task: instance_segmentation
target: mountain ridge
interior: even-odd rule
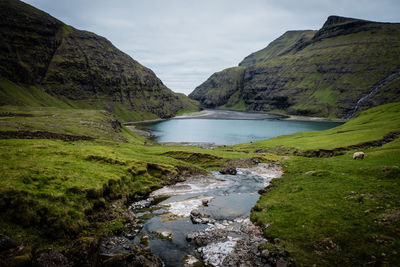
[[[13,0],[2,0],[0,4],[0,27],[1,31],[0,44],[0,76],[10,81],[26,87],[33,85],[48,94],[72,106],[102,108],[117,114],[124,120],[135,119],[139,113],[146,117],[158,117],[167,118],[172,116],[182,109],[197,109],[197,104],[180,94],[176,94],[166,87],[153,71],[145,67],[125,53],[117,49],[110,41],[103,37],[87,31],[78,30],[52,17],[48,14],[19,1]],[[2,92],[9,93],[7,88],[2,87]]]
[[[224,108],[249,111],[276,112],[297,115],[318,116],[336,118],[346,118],[352,111],[358,100],[364,96],[369,94],[373,88],[387,77],[400,66],[400,23],[385,23],[335,16],[330,16],[322,28],[317,31],[288,31],[264,48],[247,56],[238,66],[214,74],[190,94],[190,98],[200,101],[203,106],[211,108]],[[400,101],[400,78],[396,75],[390,82],[372,95],[358,110],[359,111],[375,106],[391,102]],[[238,71],[243,72],[243,77],[240,82],[228,83]]]

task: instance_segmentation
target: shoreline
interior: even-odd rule
[[[178,116],[173,117],[172,119],[210,119],[231,120],[277,120],[281,119],[285,117],[284,115],[267,113],[257,112],[249,112],[229,110],[219,109],[205,109],[198,112],[193,113],[185,114]]]
[[[158,118],[160,119],[146,120],[141,121],[127,122],[121,124],[131,131],[139,135],[148,139],[150,139],[155,136],[153,134],[151,131],[138,128],[137,125],[149,123],[159,122],[167,120],[168,119],[164,119]]]
[[[287,117],[282,119],[282,120],[293,121],[307,121],[326,122],[346,122],[349,120],[345,119],[331,119],[324,117],[313,117],[305,116],[291,115],[287,115]]]
[[[206,109],[201,111],[190,113],[185,114],[166,119],[158,118],[159,119],[148,120],[129,122],[121,123],[133,132],[141,136],[149,139],[153,137],[152,132],[136,126],[138,125],[158,122],[165,121],[171,119],[203,119],[226,120],[272,120],[293,121],[326,122],[341,122],[343,123],[347,121],[346,119],[331,119],[323,117],[313,117],[293,115],[289,115],[272,113],[252,112],[236,111],[232,110],[212,109]]]
[[[347,122],[347,119],[331,119],[324,117],[315,117],[295,115],[283,114],[272,113],[256,112],[251,112],[230,110],[218,109],[204,109],[204,110],[196,112],[181,115],[165,119],[160,118],[151,120],[144,120],[140,121],[126,122],[122,123],[122,125],[127,126],[131,126],[135,129],[134,125],[152,123],[164,121],[172,119],[214,119],[237,120],[264,120],[269,119],[276,120],[299,121],[305,121],[328,122]]]
[[[167,120],[169,119],[165,119],[159,118],[158,119],[148,120],[136,121],[130,122],[126,122],[122,123],[122,125],[127,126],[135,125],[139,124],[158,122]]]
[[[292,115],[282,114],[270,113],[254,112],[236,111],[232,110],[210,109],[206,109],[201,111],[193,113],[185,114],[171,118],[172,119],[196,119],[194,118],[202,119],[200,118],[209,119],[235,119],[233,118],[226,118],[216,113],[230,112],[238,114],[243,113],[241,114],[252,116],[257,116],[264,117],[260,119],[272,119],[292,121],[305,121],[328,122],[345,122],[349,120],[343,119],[331,119],[324,117],[314,117],[304,116]],[[248,118],[235,118],[238,119],[250,119]],[[261,118],[251,118],[256,120]],[[269,118],[268,116],[274,116]]]

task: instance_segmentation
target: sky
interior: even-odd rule
[[[118,48],[145,66],[153,70],[166,86],[176,92],[188,94],[215,72],[237,65],[246,56],[265,47],[272,41],[288,30],[320,29],[329,15],[334,15],[386,22],[400,22],[400,0],[204,0],[23,0],[27,3],[78,29],[90,31],[107,38]]]

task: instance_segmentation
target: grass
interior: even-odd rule
[[[367,110],[360,114],[355,118],[340,126],[324,131],[313,131],[297,133],[289,135],[281,136],[262,141],[245,144],[240,144],[233,147],[240,150],[250,150],[254,151],[261,148],[263,149],[290,148],[301,150],[324,149],[332,149],[354,145],[383,138],[387,134],[391,132],[395,132],[400,130],[400,103],[392,103]]]
[[[96,110],[64,109],[45,107],[27,107],[1,106],[0,111],[0,131],[45,131],[63,134],[85,135],[97,138],[93,141],[84,141],[66,142],[58,140],[40,139],[0,139],[0,207],[1,211],[0,232],[18,240],[39,246],[62,246],[71,239],[81,236],[94,235],[99,236],[117,231],[124,225],[120,217],[107,221],[97,221],[95,214],[106,213],[110,205],[116,201],[128,202],[145,195],[169,182],[179,175],[203,173],[208,169],[217,169],[229,159],[252,157],[253,153],[215,151],[183,146],[170,147],[157,145],[145,145],[146,140],[125,128],[115,124],[115,118],[107,112]]]
[[[69,110],[72,108],[76,109],[95,110],[102,111],[105,109],[114,115],[122,122],[138,121],[155,119],[159,118],[156,112],[162,112],[168,116],[172,116],[177,113],[180,114],[184,112],[199,110],[199,102],[190,99],[183,94],[175,93],[172,99],[178,102],[164,103],[155,96],[148,92],[142,94],[146,101],[139,99],[133,100],[131,107],[126,103],[122,103],[112,100],[105,96],[97,96],[93,99],[89,98],[85,100],[80,100],[75,97],[73,101],[63,95],[52,96],[41,89],[39,85],[27,85],[17,84],[3,77],[0,77],[0,106],[28,107],[43,107],[65,109]],[[63,26],[63,34],[67,34],[71,30],[71,26]],[[144,108],[143,103],[147,101],[148,105],[154,105],[154,110],[149,111],[148,107]],[[75,92],[78,95],[82,92]]]
[[[395,253],[400,248],[399,235],[400,218],[399,214],[400,208],[400,171],[399,167],[400,149],[399,140],[379,148],[365,150],[367,157],[363,160],[356,161],[352,159],[352,151],[341,156],[328,158],[313,158],[293,157],[284,164],[285,174],[282,179],[274,181],[273,185],[259,200],[253,213],[251,219],[265,228],[264,232],[266,236],[272,239],[278,237],[281,241],[280,246],[289,251],[299,265],[308,266],[315,264],[324,266],[329,265],[350,265],[354,266],[363,265],[369,262],[399,264],[399,258]]]
[[[246,106],[243,100],[239,100],[239,102],[235,104],[234,104],[231,106],[228,104],[223,105],[218,108],[222,109],[233,110],[244,111],[246,110]]]
[[[277,146],[288,155],[281,160],[285,173],[281,179],[276,179],[258,201],[251,215],[252,220],[263,227],[265,236],[271,239],[278,238],[282,241],[277,246],[283,250],[288,250],[299,266],[310,266],[314,264],[325,266],[356,266],[368,264],[396,266],[400,263],[397,253],[400,247],[399,237],[400,221],[400,139],[395,140],[380,147],[363,148],[367,158],[363,160],[352,160],[353,150],[345,151],[343,155],[325,158],[311,158],[295,156],[289,148],[294,148],[304,150],[331,149],[348,146],[379,139],[390,132],[398,132],[400,128],[400,103],[393,103],[368,110],[341,126],[325,131],[300,133],[248,144],[243,144],[233,147],[242,151],[253,151],[257,148],[269,151]]]
[[[124,141],[126,132],[122,131],[115,118],[112,114],[101,110],[71,109],[63,109],[51,107],[39,107],[41,108],[31,107],[0,106],[0,127],[1,131],[45,131],[63,134],[90,136],[97,139],[104,139],[118,141]],[[143,141],[140,137],[136,137],[137,144]]]
[[[64,108],[68,108],[69,106],[61,101],[40,90],[37,86],[33,86],[22,87],[0,76],[0,105],[9,105],[24,106],[37,107],[50,106]]]
[[[193,150],[186,147],[177,147],[147,146],[109,141],[89,141],[67,142],[55,140],[31,140],[12,139],[8,140],[0,140],[0,146],[3,150],[0,154],[1,170],[0,179],[0,206],[4,213],[3,220],[28,228],[25,236],[19,231],[17,236],[10,228],[1,228],[3,233],[18,237],[22,240],[26,239],[33,240],[36,234],[30,235],[32,229],[53,238],[57,238],[61,240],[94,231],[87,215],[97,211],[100,202],[105,200],[110,201],[117,199],[134,200],[136,194],[145,195],[165,184],[169,180],[188,170],[192,173],[204,172],[206,168],[216,168],[224,163],[223,154],[229,154],[229,158],[242,157],[249,157],[243,153],[219,153],[219,156],[214,156],[199,148]],[[185,157],[195,154],[196,161],[185,161]],[[219,165],[209,159],[220,158]],[[110,224],[105,223],[103,231]]]
[[[1,212],[0,231],[19,241],[23,241],[37,246],[63,248],[72,238],[88,236],[100,236],[120,231],[124,221],[120,215],[106,221],[96,220],[96,214],[109,212],[112,203],[125,203],[145,195],[171,181],[178,175],[200,173],[219,168],[232,159],[256,157],[265,162],[279,161],[286,172],[281,179],[275,179],[253,209],[251,219],[263,228],[265,236],[270,239],[278,238],[282,241],[276,246],[264,245],[270,249],[288,250],[299,266],[322,265],[364,265],[368,263],[379,265],[399,265],[399,259],[395,253],[399,251],[400,207],[400,141],[397,139],[382,146],[362,149],[366,155],[365,160],[352,160],[353,149],[343,150],[343,155],[324,158],[296,156],[293,152],[326,149],[336,149],[380,139],[388,133],[400,131],[400,103],[393,103],[367,110],[341,126],[326,131],[298,133],[253,143],[210,149],[186,146],[162,146],[150,143],[123,127],[115,129],[110,122],[115,118],[105,111],[35,107],[1,106],[0,130],[40,130],[96,137],[94,141],[63,142],[59,140],[37,139],[0,139],[0,208]]]
[[[298,40],[303,38],[309,41],[314,35],[316,31],[288,31],[280,37],[272,42],[265,48],[254,53],[245,58],[240,64],[240,66],[250,66],[260,62],[265,61],[271,58],[276,57],[283,53],[288,52]]]
[[[7,151],[0,154],[2,165],[1,183],[2,209],[6,209],[6,217],[19,224],[39,228],[43,227],[49,237],[69,237],[77,235],[89,227],[89,221],[86,215],[95,210],[98,203],[102,198],[117,199],[122,197],[129,198],[138,192],[143,194],[161,186],[163,178],[153,176],[149,173],[150,169],[147,163],[157,164],[172,173],[176,173],[175,167],[167,164],[166,159],[144,156],[136,152],[134,147],[125,147],[121,149],[117,144],[96,142],[69,142],[46,140],[1,140],[1,147]]]
[[[175,116],[191,115],[200,114],[201,114],[201,111],[200,111],[196,109],[182,109],[184,110],[180,110]]]
[[[159,117],[158,116],[149,112],[141,111],[135,111],[129,110],[123,105],[118,103],[114,103],[112,104],[113,108],[113,114],[115,114],[121,122],[139,121],[144,120],[149,120],[156,119]]]

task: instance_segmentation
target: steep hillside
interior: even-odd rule
[[[191,93],[188,97],[200,101],[205,107],[218,107],[235,109],[239,108],[251,111],[271,111],[305,115],[346,118],[351,116],[360,111],[373,106],[400,100],[400,24],[374,22],[362,20],[331,16],[319,31],[291,31],[287,32],[264,49],[252,54],[244,59],[237,68],[232,68],[216,73]],[[243,73],[240,81],[236,80],[238,71]],[[230,79],[236,82],[229,83]]]
[[[196,103],[180,95],[175,94],[164,85],[150,69],[146,68],[113,46],[107,39],[89,32],[77,30],[61,22],[45,13],[17,0],[0,0],[0,74],[2,78],[0,93],[5,96],[0,104],[11,104],[30,105],[32,101],[27,103],[20,99],[14,97],[15,93],[14,89],[18,86],[29,95],[34,87],[37,94],[46,95],[46,98],[54,98],[74,107],[104,108],[117,114],[122,119],[129,120],[138,118],[138,114],[143,117],[171,117],[180,109],[196,109]],[[40,105],[49,105],[33,97]]]
[[[293,49],[297,47],[307,41],[311,40],[314,35],[315,35],[316,31],[308,30],[303,31],[288,31],[282,35],[282,36],[270,43],[267,47],[248,56],[238,65],[240,66],[247,67],[258,63],[263,62],[268,60],[288,53]]]
[[[195,99],[199,101],[207,107],[213,107],[220,106],[225,104],[232,103],[230,106],[240,103],[241,90],[239,89],[243,87],[243,79],[245,68],[241,67],[233,67],[214,74],[204,83],[198,87],[189,95],[190,98]]]

